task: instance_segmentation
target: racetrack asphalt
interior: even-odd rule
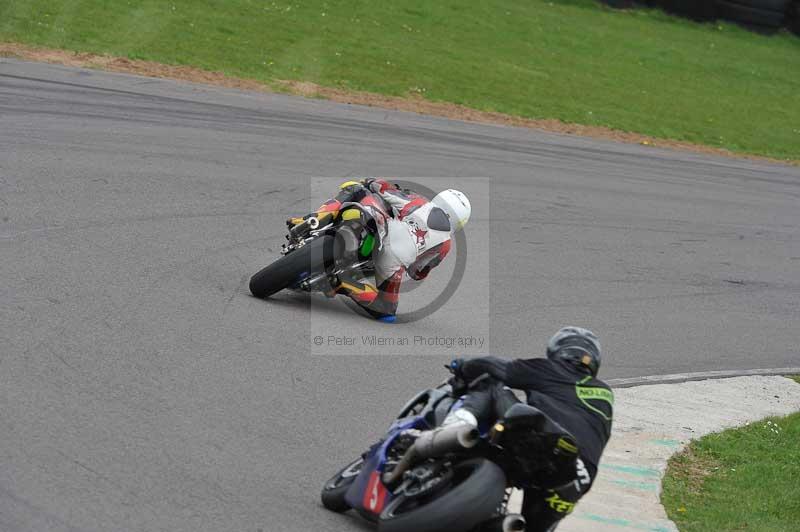
[[[324,479],[375,440],[408,396],[446,377],[440,365],[459,351],[383,356],[324,356],[311,342],[317,332],[466,337],[476,330],[488,331],[487,350],[509,356],[541,355],[546,338],[563,323],[586,325],[600,333],[607,354],[602,373],[607,379],[702,371],[798,366],[800,314],[800,168],[664,150],[312,100],[0,59],[0,530],[339,531],[369,529],[354,517],[332,515],[319,507],[318,492]],[[365,175],[490,179],[489,197],[476,199],[475,226],[488,229],[469,249],[468,270],[480,296],[465,281],[444,308],[419,322],[385,325],[361,318],[329,302],[288,293],[266,302],[249,297],[246,280],[275,257],[284,233],[284,220],[321,200],[312,177]]]

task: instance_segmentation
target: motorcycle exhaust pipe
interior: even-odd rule
[[[479,440],[479,433],[477,429],[469,425],[455,425],[450,427],[443,427],[425,432],[414,442],[414,447],[418,456],[424,459],[435,457],[446,453],[452,451],[463,449],[469,449],[475,446]]]
[[[482,531],[491,532],[525,532],[526,528],[526,520],[522,515],[516,514],[509,514],[504,516],[499,516],[485,523],[481,528]]]
[[[509,514],[503,519],[502,526],[502,532],[525,532],[526,528],[526,522],[525,518],[521,515],[517,514]]]
[[[448,427],[441,427],[421,434],[393,470],[383,475],[383,482],[387,485],[393,485],[401,479],[404,473],[412,467],[414,463],[422,459],[432,458],[456,450],[473,448],[479,441],[480,435],[476,428],[468,425],[456,425]]]

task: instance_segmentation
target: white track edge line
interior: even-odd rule
[[[615,388],[621,388],[637,386],[671,383],[677,383],[698,380],[716,379],[746,376],[757,376],[790,375],[800,374],[800,367],[790,367],[786,368],[772,368],[741,370],[726,370],[686,373],[669,374],[638,377],[610,379],[605,381],[609,386]]]

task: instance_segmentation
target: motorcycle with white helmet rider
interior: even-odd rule
[[[357,204],[360,212],[346,222],[358,233],[359,227],[370,225],[380,243],[372,253],[374,280],[354,272],[329,277],[330,286],[326,293],[329,297],[344,294],[374,318],[389,322],[394,321],[399,301],[400,287],[405,275],[416,281],[424,280],[434,268],[440,264],[450,251],[452,235],[464,227],[471,215],[471,205],[465,194],[455,189],[444,190],[431,199],[381,178],[367,178],[359,181],[348,181],[342,184],[337,195],[321,205],[317,211],[306,216],[286,220],[290,230],[312,220],[315,226],[324,226],[339,218],[350,207]],[[340,231],[339,240],[344,242],[339,247],[347,248],[346,231]]]

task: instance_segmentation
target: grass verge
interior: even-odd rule
[[[789,376],[789,378],[793,379],[795,381],[800,384],[800,375],[792,375],[794,376]]]
[[[669,516],[682,532],[744,530],[755,531],[795,531],[800,520],[800,500],[798,496],[797,479],[800,474],[800,413],[783,418],[773,418],[705,437],[692,443],[682,452],[670,459],[661,498]]]
[[[753,34],[731,25],[700,24],[671,17],[654,10],[612,11],[591,0],[530,1],[494,0],[479,3],[410,1],[378,3],[361,0],[256,1],[252,0],[30,0],[23,2],[0,2],[0,40],[179,65],[187,65],[283,87],[277,80],[309,81],[325,87],[458,104],[483,111],[609,128],[783,159],[800,159],[800,71],[797,67],[800,40],[787,34],[770,37]]]

